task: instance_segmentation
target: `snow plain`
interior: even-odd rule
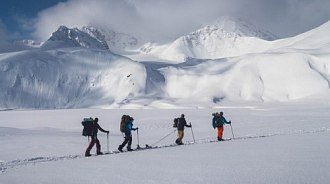
[[[74,184],[95,183],[193,183],[298,183],[315,183],[324,184],[329,183],[330,179],[329,171],[330,167],[329,145],[330,131],[330,106],[326,101],[315,103],[297,101],[292,103],[228,104],[212,109],[146,109],[142,110],[88,109],[54,110],[30,110],[0,111],[0,143],[1,147],[0,158],[0,180],[2,184],[35,183],[51,184],[60,183]],[[100,117],[100,126],[110,130],[110,151],[114,151],[123,139],[118,129],[119,125],[119,120],[122,114],[131,114],[135,119],[134,124],[139,127],[140,145],[153,144],[172,131],[172,119],[185,112],[187,121],[192,123],[196,142],[195,144],[99,156],[84,159],[83,154],[88,142],[86,137],[81,136],[82,127],[80,123],[83,117]],[[208,142],[215,139],[216,132],[211,126],[211,112],[224,111],[226,118],[231,120],[236,139],[223,142]],[[161,146],[173,144],[176,137],[172,134],[156,145]],[[98,133],[103,152],[107,151],[106,134]],[[187,143],[192,141],[191,129],[186,128],[184,141]],[[226,125],[224,134],[225,138],[232,138],[230,126]],[[135,131],[133,137],[133,145],[137,144]]]

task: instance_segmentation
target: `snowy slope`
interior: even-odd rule
[[[269,42],[267,52],[242,55],[238,57],[212,60],[202,60],[194,64],[189,64],[191,59],[186,62],[187,66],[181,63],[180,67],[170,67],[161,69],[164,74],[166,80],[165,91],[170,98],[180,99],[182,101],[194,101],[190,104],[195,104],[199,102],[213,101],[218,102],[222,100],[283,101],[305,98],[310,96],[322,94],[329,95],[330,81],[330,36],[328,33],[330,30],[330,22],[328,22],[315,29],[295,37]]]
[[[265,101],[286,101],[303,98],[313,95],[324,93],[329,95],[329,89],[330,73],[329,69],[330,63],[325,60],[330,56],[325,56],[317,57],[305,54],[295,53],[263,54],[250,55],[229,60],[216,60],[206,61],[197,65],[178,68],[172,67],[162,69],[166,80],[165,89],[167,95],[171,98],[177,99],[185,103],[197,104],[210,102],[212,101],[216,103],[224,100]]]
[[[58,108],[81,107],[87,107],[103,105],[109,105],[113,103],[118,103],[128,98],[137,96],[145,90],[145,81],[146,83],[145,69],[143,65],[123,57],[111,53],[106,51],[86,49],[63,49],[45,51],[41,50],[27,51],[0,55],[0,84],[1,88],[0,99],[0,106],[4,108]]]
[[[248,53],[257,53],[265,51],[268,49],[268,41],[274,40],[277,38],[270,33],[259,29],[251,24],[238,19],[227,17],[223,17],[199,29],[177,39],[167,47],[161,55],[161,58],[172,60],[183,60],[188,57],[204,59],[212,59],[228,57],[239,56]]]
[[[300,103],[282,104],[272,103],[259,106],[254,104],[241,105],[235,102],[234,106],[224,106],[220,109],[162,110],[149,109],[141,110],[116,110],[96,109],[25,111],[1,111],[0,128],[0,142],[2,149],[0,153],[0,181],[4,184],[37,183],[50,184],[63,183],[70,184],[105,183],[131,183],[135,184],[156,183],[189,183],[193,184],[206,183],[214,184],[221,183],[252,183],[267,183],[271,184],[284,183],[296,184],[307,183],[327,184],[330,179],[328,172],[330,168],[328,141],[330,137],[330,123],[329,104],[315,105]],[[119,121],[122,114],[128,114],[134,117],[134,125],[139,127],[139,137],[140,145],[153,144],[172,131],[172,119],[183,112],[188,122],[192,122],[194,134],[197,144],[148,150],[143,151],[84,158],[83,154],[88,144],[88,138],[81,136],[82,127],[80,122],[85,116],[99,117],[101,127],[110,130],[109,141],[109,150],[113,152],[124,139],[119,131]],[[221,142],[208,142],[216,138],[216,132],[211,126],[211,113],[217,111],[224,111],[225,117],[231,120],[236,140]],[[173,144],[176,137],[174,133],[155,145],[160,146]],[[107,135],[100,132],[98,136],[101,142],[101,148],[103,152],[107,151]],[[191,131],[188,127],[185,131],[184,143],[188,143],[193,140]],[[224,138],[232,138],[230,126],[225,125]],[[133,132],[133,147],[137,144],[136,132]],[[91,153],[96,153],[94,147]]]
[[[330,20],[322,25],[316,28],[294,37],[285,39],[277,40],[273,42],[272,49],[281,48],[288,49],[286,48],[293,49],[297,52],[306,52],[317,54],[320,52],[322,53],[330,51],[330,36],[328,33],[330,29]]]

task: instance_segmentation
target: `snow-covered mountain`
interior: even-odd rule
[[[69,47],[80,47],[97,49],[108,50],[109,48],[105,40],[105,37],[98,30],[91,27],[83,27],[81,31],[77,28],[70,29],[65,26],[60,26],[51,36],[40,48],[49,49]]]
[[[206,54],[196,42],[191,42],[195,59],[185,55],[185,62],[176,61],[172,62],[139,62],[129,59],[130,55],[123,56],[112,54],[104,45],[108,37],[96,28],[87,27],[80,29],[70,29],[62,27],[40,48],[32,50],[0,54],[0,108],[59,108],[100,107],[109,108],[118,107],[135,108],[156,107],[160,108],[180,106],[191,107],[211,107],[219,102],[252,101],[266,102],[273,101],[288,101],[319,96],[329,96],[330,82],[330,37],[328,33],[330,29],[330,21],[315,29],[291,38],[269,41],[254,37],[242,36],[249,35],[232,25],[231,30],[238,30],[234,33],[226,34],[224,29],[213,29],[209,28],[201,29],[195,33],[203,33],[191,38],[198,38],[205,46],[209,44],[211,48],[222,53],[222,47],[215,47],[211,39],[221,35],[221,43],[225,37],[229,42],[236,40],[233,48],[228,43],[223,49],[231,50],[239,56],[225,58],[215,55],[215,59],[204,59]],[[255,31],[254,36],[259,35],[265,39],[269,37]],[[237,49],[246,42],[245,48],[241,52]],[[168,53],[168,57],[176,57],[177,55]],[[204,40],[202,35],[207,36]]]
[[[42,48],[50,49],[70,47],[79,47],[96,49],[109,50],[114,53],[119,54],[128,54],[132,52],[132,50],[137,49],[140,44],[138,38],[135,37],[128,34],[117,32],[111,29],[104,28],[99,26],[84,26],[81,28],[68,28],[65,26],[60,26],[42,46]]]
[[[177,39],[167,47],[161,55],[161,58],[172,60],[183,60],[188,57],[194,58],[211,59],[230,57],[238,56],[249,53],[256,53],[265,51],[268,47],[268,42],[277,39],[274,35],[269,32],[259,29],[255,26],[242,20],[229,17],[223,17],[204,26],[199,29]]]
[[[65,49],[51,50],[45,51],[39,50],[25,51],[0,55],[0,84],[1,88],[0,99],[0,106],[7,108],[61,108],[80,107],[103,106],[120,103],[129,98],[135,97],[144,92],[146,79],[144,66],[127,58],[115,55],[107,51],[75,48],[69,48]]]
[[[205,60],[199,64],[195,64],[192,66],[176,68],[172,67],[162,69],[166,80],[165,89],[170,97],[178,99],[191,98],[199,99],[202,97],[208,99],[214,97],[214,101],[220,101],[223,99],[255,101],[287,101],[309,97],[318,94],[330,95],[330,36],[328,33],[330,30],[330,21],[319,27],[295,37],[274,41],[268,44],[267,52],[243,55],[238,57],[209,60]]]
[[[115,53],[120,54],[128,54],[139,47],[141,43],[140,44],[141,40],[140,39],[136,37],[125,33],[121,33],[108,28],[97,27],[95,28],[104,35],[105,40],[109,47],[109,51],[110,50]]]

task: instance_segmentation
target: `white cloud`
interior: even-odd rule
[[[61,25],[65,25],[69,27],[79,27],[87,25],[103,25],[108,27],[112,27],[119,30],[123,30],[131,28],[135,26],[129,24],[135,24],[133,20],[137,20],[134,6],[130,6],[126,1],[122,1],[114,0],[110,1],[104,0],[71,0],[65,3],[60,3],[55,6],[40,12],[36,21],[35,28],[34,36],[41,39],[45,39]]]
[[[34,36],[44,40],[61,25],[65,25],[69,27],[80,27],[86,25],[100,25],[112,28],[118,31],[145,37],[149,39],[166,38],[174,38],[192,30],[196,28],[203,23],[211,21],[223,15],[227,15],[245,19],[280,36],[289,36],[306,31],[330,19],[330,11],[327,10],[330,5],[330,1],[326,0],[316,0],[312,1],[304,0],[233,0],[165,0],[167,1],[159,0],[69,0],[68,2],[62,3],[40,12],[36,20]]]

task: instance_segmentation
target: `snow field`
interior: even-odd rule
[[[187,109],[165,110],[154,109],[136,110],[84,109],[66,110],[22,111],[1,111],[0,131],[2,150],[0,157],[2,164],[7,164],[0,174],[1,183],[54,183],[63,182],[71,184],[110,182],[120,183],[259,183],[327,183],[330,179],[327,171],[330,167],[329,147],[326,146],[330,135],[329,112],[329,106],[325,104],[309,104],[291,103],[287,104],[266,103],[259,104],[241,105],[235,104],[224,106],[220,109]],[[110,151],[115,150],[123,140],[119,131],[119,121],[122,114],[128,114],[133,116],[135,120],[134,124],[139,127],[140,139],[140,145],[152,144],[172,131],[172,119],[184,112],[188,122],[192,122],[197,143],[196,144],[100,156],[88,158],[83,158],[83,153],[87,146],[87,139],[81,135],[82,127],[80,123],[84,116],[100,117],[100,126],[110,130]],[[207,143],[216,138],[216,132],[211,126],[211,112],[224,111],[225,117],[233,122],[232,126],[237,140]],[[173,144],[176,137],[174,133],[157,145],[159,146]],[[106,135],[100,132],[99,137],[103,151],[106,151]],[[190,129],[186,128],[184,141],[192,141]],[[224,138],[231,138],[230,126],[226,125]],[[136,133],[133,131],[133,145],[137,144]],[[37,162],[44,158],[45,162]]]

